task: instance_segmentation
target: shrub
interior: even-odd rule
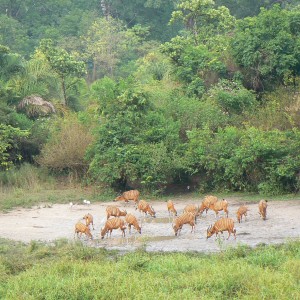
[[[53,129],[50,139],[43,147],[40,155],[36,160],[40,165],[56,171],[63,171],[65,170],[74,174],[76,178],[84,173],[87,167],[87,164],[84,159],[87,148],[91,143],[93,139],[87,128],[78,122],[75,116],[71,116],[62,120],[58,120]]]

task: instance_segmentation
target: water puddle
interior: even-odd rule
[[[237,235],[250,235],[250,233],[246,232],[241,232],[239,233],[235,234]]]

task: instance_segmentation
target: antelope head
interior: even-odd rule
[[[207,239],[211,237],[213,234],[212,227],[214,226],[210,225],[207,230]]]
[[[150,213],[152,217],[156,218],[156,214],[152,206],[151,207],[151,213]]]

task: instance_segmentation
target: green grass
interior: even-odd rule
[[[68,203],[71,201],[76,202],[80,202],[84,199],[91,199],[89,200],[97,199],[97,195],[94,194],[93,191],[84,189],[79,186],[71,185],[69,186],[65,186],[62,190],[62,188],[53,187],[53,188],[46,186],[43,189],[39,190],[13,189],[5,192],[0,192],[0,211],[5,211],[17,207],[31,207],[34,205],[42,203]]]
[[[210,255],[191,253],[147,253],[141,250],[126,254],[99,249],[86,247],[79,243],[72,244],[64,240],[58,241],[52,245],[47,245],[35,242],[26,245],[0,239],[0,299],[134,299],[284,299],[300,299],[300,241],[292,242],[279,246],[264,246],[253,249],[243,246],[217,254]]]
[[[82,202],[83,199],[87,199],[97,201],[110,201],[116,197],[116,194],[110,189],[105,189],[94,186],[90,187],[82,187],[81,184],[74,182],[68,182],[68,178],[62,177],[61,178],[53,177],[44,170],[25,163],[19,168],[13,168],[8,171],[4,171],[0,172],[0,211],[5,211],[17,207],[30,207],[42,203],[57,203]]]

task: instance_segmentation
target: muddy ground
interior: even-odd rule
[[[31,209],[17,209],[7,213],[0,213],[0,237],[19,241],[28,242],[32,240],[38,240],[48,242],[61,238],[74,239],[74,226],[77,221],[82,219],[84,214],[91,213],[94,217],[95,230],[91,230],[95,240],[91,241],[84,237],[80,239],[88,245],[110,249],[117,249],[123,251],[130,251],[142,247],[148,251],[183,251],[216,252],[229,246],[236,246],[240,244],[246,244],[250,246],[255,246],[262,243],[267,244],[282,243],[292,239],[300,239],[300,200],[288,201],[268,201],[267,218],[264,222],[259,216],[257,203],[241,201],[227,198],[229,205],[229,216],[234,219],[237,233],[236,240],[231,236],[229,240],[225,240],[228,235],[226,231],[223,238],[217,240],[213,237],[206,240],[206,230],[208,226],[216,221],[214,211],[209,211],[205,216],[205,212],[198,220],[195,233],[191,233],[191,225],[184,225],[180,235],[175,237],[166,206],[166,202],[160,201],[149,201],[155,209],[157,218],[143,217],[135,210],[133,202],[126,206],[126,210],[136,215],[142,225],[142,234],[136,233],[134,229],[130,235],[126,230],[126,237],[122,239],[120,230],[114,230],[110,238],[100,239],[100,231],[106,220],[105,208],[109,205],[116,205],[123,209],[125,204],[116,202],[94,203],[89,205],[75,204],[71,209],[70,205],[60,204],[51,205],[47,204],[42,204]],[[235,213],[241,204],[246,204],[249,208],[248,216],[245,222],[237,223]],[[173,200],[177,211],[181,213],[186,204],[192,203],[200,205],[200,201],[186,199],[184,200]]]

